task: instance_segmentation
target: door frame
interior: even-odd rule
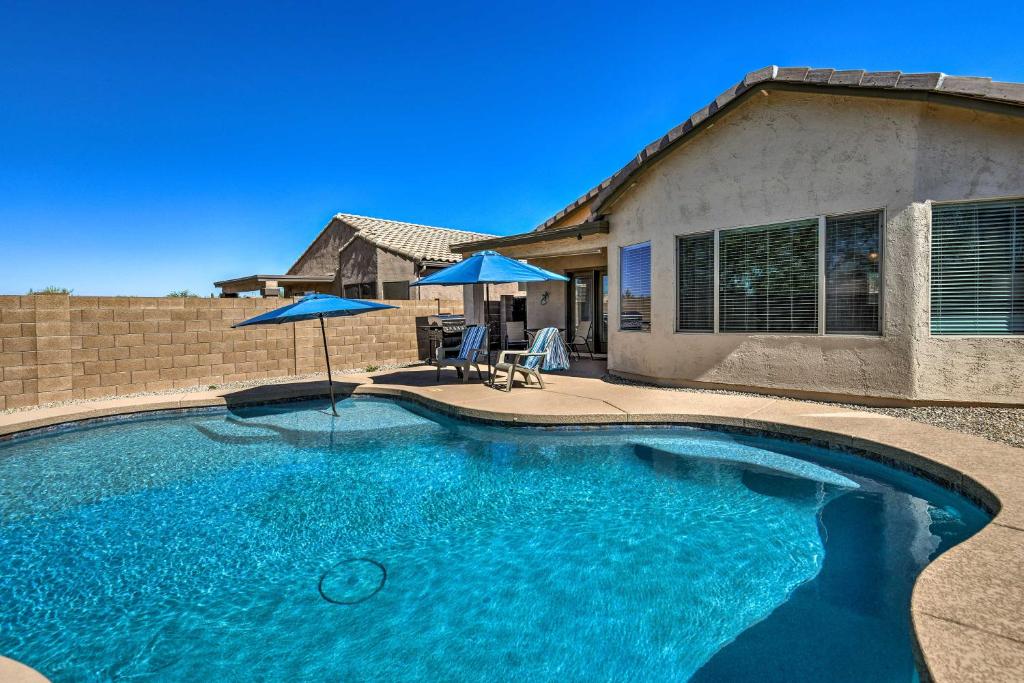
[[[591,291],[591,320],[594,324],[592,335],[592,346],[595,354],[607,354],[607,339],[600,323],[604,314],[601,307],[603,293],[602,284],[602,277],[607,277],[607,267],[603,268],[589,268],[565,273],[569,280],[566,284],[566,342],[571,342],[574,329],[573,313],[575,309],[575,278],[589,276]]]

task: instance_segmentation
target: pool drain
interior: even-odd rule
[[[322,598],[330,603],[342,605],[354,605],[365,601],[377,594],[384,586],[387,576],[386,566],[375,560],[367,558],[349,558],[336,563],[323,574],[318,583],[318,590]]]

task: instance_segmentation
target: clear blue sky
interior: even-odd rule
[[[20,293],[49,285],[67,286],[80,294],[163,294],[181,287],[208,294],[217,278],[284,271],[334,212],[347,212],[499,233],[527,231],[624,164],[636,152],[751,70],[768,64],[935,71],[1024,82],[1024,2],[862,2],[845,9],[838,3],[586,3],[332,3],[50,2],[0,0],[0,293]]]

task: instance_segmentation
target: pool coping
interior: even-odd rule
[[[917,661],[923,681],[1024,681],[1024,470],[1024,450],[928,425],[857,410],[775,398],[696,393],[610,384],[593,377],[550,376],[547,390],[519,387],[507,394],[476,383],[435,383],[433,368],[345,376],[340,395],[367,395],[404,399],[448,415],[489,423],[540,426],[571,425],[686,425],[773,434],[857,453],[926,477],[972,499],[995,515],[986,527],[927,566],[916,581],[912,595],[911,616]],[[210,407],[237,407],[328,396],[326,381],[267,385],[240,391],[210,391],[115,399],[0,415],[0,442],[25,432],[119,416]],[[15,675],[10,662],[0,657],[0,680]]]

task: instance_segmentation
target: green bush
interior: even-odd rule
[[[67,288],[55,286],[49,286],[39,290],[30,289],[27,294],[29,295],[40,294],[49,294],[70,295],[73,290]]]

